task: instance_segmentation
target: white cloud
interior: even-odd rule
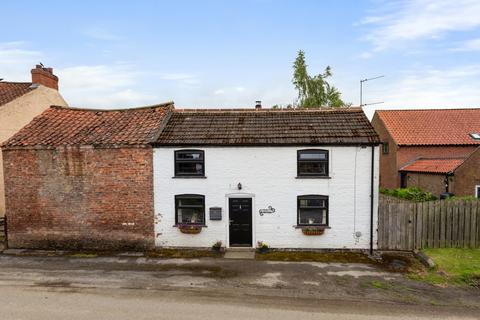
[[[97,40],[110,41],[115,41],[123,39],[118,35],[115,34],[106,28],[104,27],[94,26],[93,26],[85,28],[82,32],[82,34],[86,36]]]
[[[186,73],[160,73],[159,75],[160,79],[170,81],[175,81],[181,84],[188,85],[195,85],[199,83],[200,82],[197,75]]]
[[[371,25],[375,28],[365,38],[374,45],[374,51],[379,51],[393,47],[409,41],[425,39],[439,38],[450,32],[471,30],[480,27],[480,1],[476,0],[414,0],[410,1],[397,1],[393,3],[385,4],[386,9],[376,15],[367,17],[361,23]]]
[[[476,38],[478,39],[472,39],[465,42],[457,47],[452,49],[452,51],[480,51],[480,38]]]
[[[27,43],[20,41],[8,42],[0,43],[0,78],[3,78],[7,81],[31,81],[30,70],[42,60],[43,56],[40,52],[32,50],[26,49]]]
[[[372,53],[368,52],[364,52],[362,53],[358,56],[362,59],[368,59],[372,57],[373,56]]]
[[[139,85],[139,74],[133,66],[120,64],[121,65],[105,65],[83,66],[77,66],[59,69],[57,73],[60,79],[61,92],[70,105],[74,106],[103,108],[114,107],[113,108],[135,106],[149,104],[160,102],[156,96],[143,93],[135,88]]]
[[[449,68],[451,69],[437,69],[431,68],[423,70],[414,69],[404,72],[402,77],[391,84],[387,84],[376,91],[369,90],[369,95],[377,97],[385,102],[384,104],[371,106],[366,106],[366,112],[370,117],[375,109],[382,109],[429,108],[480,107],[480,97],[478,94],[478,88],[480,88],[480,64]]]
[[[222,89],[218,89],[214,91],[213,94],[216,95],[223,95],[225,92],[226,91]]]

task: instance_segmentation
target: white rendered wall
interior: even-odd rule
[[[370,244],[370,189],[371,167],[371,147],[317,147],[329,151],[330,163],[329,171],[331,179],[297,179],[297,149],[316,149],[311,147],[232,147],[180,148],[155,148],[153,153],[154,175],[154,201],[156,245],[160,247],[210,247],[219,240],[228,247],[228,197],[252,197],[253,212],[253,247],[259,241],[263,241],[273,248],[339,248],[368,249]],[[329,196],[329,228],[321,236],[305,236],[300,229],[294,228],[297,221],[297,195],[317,194]],[[205,196],[206,212],[205,216],[207,228],[203,228],[200,234],[192,235],[182,234],[175,226],[175,202],[173,197],[178,194],[200,194]],[[174,178],[174,151],[183,149],[197,149],[205,151],[205,179],[184,179]],[[374,202],[374,247],[376,247],[377,211],[378,204],[379,150],[376,146],[375,151]],[[209,221],[209,207],[222,207],[223,220],[219,221]],[[259,210],[271,206],[277,210],[272,214],[259,215]],[[357,240],[354,235],[358,230],[362,235]],[[238,182],[242,184],[242,190],[237,189]]]

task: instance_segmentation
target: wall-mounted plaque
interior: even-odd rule
[[[222,220],[222,208],[220,207],[211,207],[210,206],[209,211],[210,220]]]
[[[259,212],[260,216],[263,216],[265,214],[271,214],[275,212],[275,208],[271,207],[273,206],[268,206],[268,207],[264,209],[260,209]]]

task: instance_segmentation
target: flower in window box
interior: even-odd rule
[[[181,232],[185,234],[197,234],[201,232],[202,228],[202,227],[197,225],[181,224],[183,225],[179,225],[178,227],[180,231]]]
[[[305,235],[311,236],[312,235],[322,235],[324,232],[324,228],[316,227],[309,227],[305,228],[302,228],[302,233]]]

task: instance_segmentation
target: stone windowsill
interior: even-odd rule
[[[205,179],[208,177],[204,176],[173,176],[172,179]]]
[[[326,225],[294,225],[293,227],[296,229],[307,229],[309,228],[316,229],[320,230],[331,229],[331,227]]]
[[[330,176],[296,176],[295,179],[332,179],[332,177]]]
[[[208,226],[203,224],[176,224],[171,227],[173,227],[177,228],[184,227],[195,227],[208,228]]]

